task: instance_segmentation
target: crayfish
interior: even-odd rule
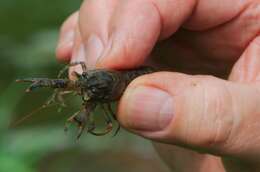
[[[113,112],[111,107],[111,103],[119,100],[127,86],[130,82],[138,76],[154,72],[154,69],[150,67],[140,67],[135,69],[129,70],[120,70],[102,69],[88,70],[84,62],[76,62],[70,64],[60,71],[56,79],[44,78],[28,78],[15,80],[18,82],[27,82],[32,83],[26,91],[29,92],[39,88],[45,87],[54,89],[54,93],[46,103],[41,107],[46,107],[53,103],[57,103],[63,106],[64,102],[63,95],[73,93],[82,97],[82,106],[80,110],[68,118],[65,126],[65,130],[67,130],[67,124],[72,123],[76,123],[78,128],[77,140],[79,139],[85,128],[87,132],[97,136],[101,136],[106,134],[113,130],[112,120],[116,120],[116,116]],[[105,131],[101,132],[96,132],[95,129],[96,127],[94,122],[91,117],[92,113],[98,105],[104,111],[103,115],[107,125]],[[76,79],[72,80],[67,77],[62,77],[69,67],[76,65],[80,65],[82,69],[83,73],[72,72]],[[116,136],[120,128],[119,123],[115,133]]]

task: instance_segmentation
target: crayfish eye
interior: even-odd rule
[[[93,87],[90,89],[92,93],[97,93],[98,89],[94,87]]]
[[[82,74],[80,74],[84,77],[87,77],[87,73],[86,72],[82,72]]]

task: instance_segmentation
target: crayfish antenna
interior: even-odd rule
[[[43,109],[54,106],[58,105],[63,106],[61,105],[65,102],[58,102],[56,101],[56,97],[58,93],[56,92],[54,92],[47,100],[45,103],[36,109],[34,110],[30,113],[17,121],[16,121],[12,124],[10,125],[11,127],[16,126],[32,116],[35,115],[35,114]],[[65,94],[67,93],[69,92],[65,92]]]
[[[10,127],[14,127],[23,122],[34,115],[41,110],[45,108],[50,107],[55,105],[57,104],[46,105],[48,104],[43,104],[43,105],[34,110],[30,113],[22,118],[18,120],[13,123],[10,124]]]

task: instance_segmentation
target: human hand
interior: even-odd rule
[[[260,94],[259,90],[260,50],[260,4],[258,0],[243,1],[235,0],[221,0],[203,1],[187,0],[183,1],[171,0],[133,0],[117,1],[87,0],[82,4],[79,15],[76,13],[66,21],[61,30],[61,35],[57,50],[57,55],[60,60],[85,61],[90,68],[97,67],[116,68],[132,68],[142,64],[146,61],[161,67],[170,68],[177,72],[160,72],[140,77],[133,81],[127,89],[119,104],[118,117],[121,124],[132,132],[155,141],[184,147],[188,150],[166,145],[157,145],[160,154],[171,167],[179,172],[192,171],[248,171],[259,171],[260,144],[258,131],[260,130]],[[203,152],[216,155],[222,158],[225,170],[219,158],[213,156],[198,154],[193,151]],[[187,75],[189,74],[208,74],[206,75]],[[218,78],[209,75],[219,76]]]

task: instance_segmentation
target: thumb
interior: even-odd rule
[[[253,147],[240,145],[250,144],[247,134],[251,137],[256,137],[259,125],[248,127],[248,124],[253,124],[260,119],[259,115],[260,111],[259,105],[260,101],[260,95],[256,87],[250,85],[234,83],[208,76],[191,76],[177,73],[163,72],[156,73],[140,77],[135,80],[130,84],[120,102],[119,107],[118,118],[122,125],[131,131],[144,137],[158,141],[192,148],[192,149],[205,151],[209,153],[229,155],[244,154],[249,154],[255,152],[251,149],[257,148],[259,144],[252,143]]]
[[[127,0],[123,1],[113,0],[107,1],[85,0],[81,7],[79,15],[79,24],[80,32],[85,49],[86,54],[85,55],[87,64],[91,67],[101,67],[118,69],[127,68],[132,68],[142,64],[146,59],[159,39],[164,39],[172,35],[189,17],[194,11],[196,4],[196,0],[186,0],[181,3],[171,2],[167,0],[154,1],[146,0]]]

